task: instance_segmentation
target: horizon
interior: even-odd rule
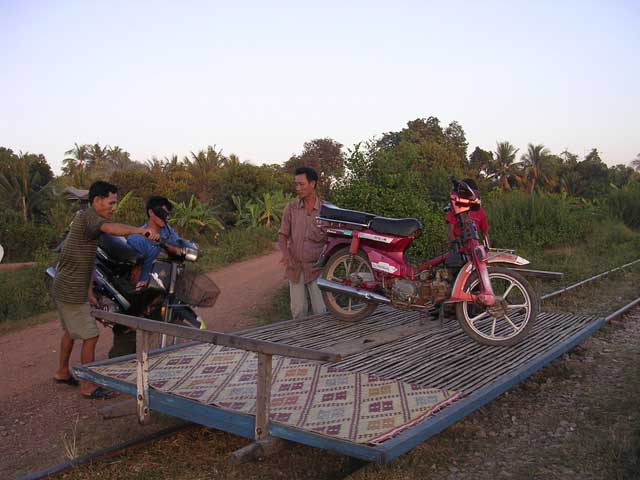
[[[476,146],[492,152],[497,141],[508,140],[524,154],[528,143],[543,144],[555,155],[567,149],[581,158],[596,147],[606,165],[629,164],[639,152],[637,112],[640,96],[633,83],[640,73],[638,54],[640,4],[633,2],[538,2],[486,2],[476,5],[405,2],[392,6],[376,2],[307,6],[281,1],[274,8],[257,2],[234,5],[111,2],[108,6],[71,1],[61,3],[0,1],[2,63],[8,67],[0,81],[4,111],[0,124],[0,146],[44,155],[56,174],[60,174],[65,151],[80,143],[120,146],[139,162],[177,154],[180,158],[211,145],[253,164],[283,163],[312,139],[329,137],[347,147],[404,128],[409,120],[436,116],[444,126],[455,120],[464,128],[471,153]]]

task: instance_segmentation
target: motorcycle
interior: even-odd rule
[[[346,321],[358,321],[373,313],[379,304],[386,304],[399,309],[420,310],[426,314],[435,308],[439,308],[439,318],[443,319],[445,305],[455,305],[456,318],[463,330],[477,342],[488,345],[503,346],[516,344],[528,334],[538,314],[539,302],[536,293],[527,280],[513,268],[531,263],[511,250],[491,249],[481,243],[476,225],[469,215],[472,208],[481,204],[479,195],[465,183],[452,178],[452,189],[449,196],[449,207],[454,214],[460,230],[460,246],[458,251],[451,250],[414,268],[405,261],[404,255],[407,248],[422,232],[422,222],[413,218],[398,219],[381,217],[368,213],[343,209],[330,205],[323,205],[318,218],[321,229],[329,235],[317,265],[324,270],[317,282],[328,310],[339,319]]]
[[[178,244],[170,244],[161,239],[157,243],[161,249],[161,255],[153,265],[148,285],[144,288],[135,288],[135,271],[140,268],[142,257],[128,245],[124,237],[103,234],[99,237],[93,281],[93,290],[100,308],[106,311],[138,316],[200,329],[207,328],[194,308],[198,306],[208,307],[214,304],[220,292],[214,282],[204,275],[198,275],[186,270],[186,262],[196,262],[199,254],[197,245],[181,238]],[[112,325],[104,323],[113,328],[114,344],[109,354],[109,358],[135,353],[135,332],[121,325]],[[151,342],[153,347],[163,347],[178,340],[164,335],[153,335]],[[47,276],[52,282],[55,278],[56,270],[53,266],[46,269]]]

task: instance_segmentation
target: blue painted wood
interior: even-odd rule
[[[415,426],[403,432],[396,437],[385,442],[381,446],[384,453],[382,464],[398,456],[405,453],[432,436],[435,435],[480,407],[486,404],[563,354],[582,342],[605,324],[607,319],[600,318],[578,333],[559,344],[542,357],[537,357],[532,361],[494,383],[480,389],[463,399],[453,404],[434,416]]]
[[[318,448],[329,450],[352,457],[367,461],[381,463],[384,456],[384,450],[379,446],[372,446],[363,444],[359,444],[325,436],[319,435],[309,431],[298,429],[275,423],[270,423],[269,430],[272,436]]]
[[[247,438],[254,438],[254,417],[250,415],[232,412],[167,393],[161,392],[151,389],[149,399],[149,408],[153,410],[202,425],[224,431]],[[136,385],[98,374],[88,369],[91,365],[76,367],[75,372],[78,377],[108,388],[127,394],[135,398],[136,394]]]
[[[207,405],[170,394],[150,389],[149,405],[150,409],[202,425],[224,431],[247,438],[253,439],[255,420],[254,416],[224,410],[214,406]],[[319,448],[330,450],[364,460],[380,462],[382,458],[382,448],[358,444],[323,436],[299,429],[285,426],[281,424],[269,423],[269,430],[272,436]],[[117,391],[136,397],[136,386],[132,384],[95,373],[86,367],[96,364],[75,367],[75,373],[78,377]]]

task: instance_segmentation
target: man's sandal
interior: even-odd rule
[[[84,395],[83,393],[83,397],[87,399],[109,399],[115,396],[116,392],[109,390],[106,389],[102,387],[98,387],[89,395]]]
[[[54,381],[59,384],[65,384],[71,386],[79,386],[79,382],[76,378],[72,377],[71,377],[67,379],[59,379],[54,377]]]

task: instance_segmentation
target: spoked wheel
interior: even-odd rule
[[[151,350],[170,346],[182,343],[190,342],[191,340],[180,337],[176,337],[169,335],[165,335],[158,333],[152,333],[150,340],[150,348]],[[170,323],[191,328],[196,328],[192,324],[181,316],[179,312],[173,311]]]
[[[531,329],[538,314],[539,307],[537,295],[528,282],[518,273],[501,267],[489,266],[488,271],[493,291],[496,297],[496,302],[493,306],[488,308],[469,302],[461,302],[456,305],[456,315],[461,326],[467,334],[480,343],[489,345],[502,346],[514,345],[523,339]],[[475,294],[480,293],[480,284],[478,275],[474,274],[468,279],[464,292]]]
[[[347,247],[338,251],[330,258],[323,271],[323,278],[338,283],[342,283],[357,288],[360,283],[374,281],[374,276],[372,268],[366,256],[360,252],[352,256]],[[322,295],[325,303],[330,312],[341,320],[353,322],[358,321],[368,316],[377,308],[377,304],[344,294],[323,291]]]

